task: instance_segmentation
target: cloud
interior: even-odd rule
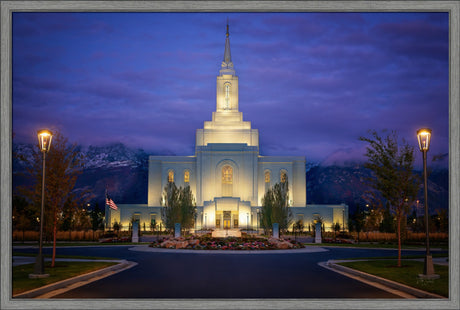
[[[132,145],[146,149],[166,149],[177,154],[190,155],[194,153],[195,131],[203,126],[203,121],[210,120],[215,107],[216,78],[224,50],[226,17],[230,17],[230,36],[232,55],[239,81],[240,109],[244,114],[244,118],[260,131],[260,148],[262,155],[299,155],[318,162],[347,154],[351,157],[359,155],[355,148],[360,146],[357,139],[369,129],[395,129],[410,140],[418,127],[429,126],[438,134],[439,152],[448,152],[448,14],[412,13],[154,13],[75,13],[31,14],[21,13],[15,16],[13,28],[13,125],[17,140],[30,136],[35,140],[35,127],[52,125],[67,134],[70,141],[92,144],[120,139]]]

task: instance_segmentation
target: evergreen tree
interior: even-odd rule
[[[14,195],[12,203],[13,205],[13,213],[12,211],[13,219],[13,230],[22,230],[22,241],[24,242],[25,229],[31,229],[33,221],[31,219],[37,218],[36,210],[31,209],[26,199],[22,196]]]
[[[278,223],[280,230],[286,230],[289,226],[292,219],[291,211],[288,204],[289,200],[289,189],[287,177],[284,182],[276,183],[272,188],[268,189],[264,196],[262,200],[261,217],[261,225],[265,230],[266,232],[271,230],[274,223]]]
[[[161,199],[165,206],[162,211],[162,220],[167,229],[173,230],[175,223],[181,223],[181,229],[193,228],[196,212],[196,204],[190,186],[182,187],[177,188],[174,182],[168,182],[164,189],[163,195]]]
[[[353,224],[354,228],[357,233],[357,241],[359,244],[359,235],[363,228],[365,223],[365,215],[360,205],[361,204],[357,204],[357,207],[355,212],[353,216]]]

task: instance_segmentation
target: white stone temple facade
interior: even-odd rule
[[[204,122],[203,128],[197,129],[195,154],[191,156],[149,156],[148,191],[148,204],[119,204],[116,211],[106,207],[106,227],[111,228],[114,222],[121,222],[123,229],[128,229],[130,220],[134,218],[139,219],[141,228],[145,225],[148,229],[153,218],[157,224],[161,223],[162,194],[167,182],[174,181],[177,187],[189,185],[196,200],[197,214],[195,229],[199,230],[203,228],[217,229],[260,229],[259,214],[263,196],[268,188],[287,179],[289,186],[289,203],[292,210],[293,222],[301,219],[306,227],[320,215],[327,231],[331,230],[333,223],[338,223],[347,229],[348,205],[307,205],[306,188],[306,165],[305,157],[297,156],[263,156],[259,154],[259,131],[251,127],[251,122],[243,120],[243,116],[239,109],[239,99],[238,92],[239,80],[232,62],[228,26],[227,27],[224,57],[216,82],[216,110],[212,114],[212,120]]]

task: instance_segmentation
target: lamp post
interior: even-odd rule
[[[427,157],[427,153],[429,149],[431,138],[431,129],[423,128],[417,131],[417,136],[419,148],[423,155],[423,163],[424,185],[425,211],[425,217],[426,239],[426,254],[424,264],[424,273],[419,275],[419,277],[432,279],[439,278],[439,275],[434,273],[434,268],[432,260],[432,256],[430,255],[429,242],[429,234],[428,211],[428,205],[427,182],[427,163],[426,165]]]
[[[247,232],[249,229],[249,213],[247,213]]]
[[[30,278],[41,278],[50,276],[44,273],[44,261],[42,252],[43,238],[44,209],[45,183],[45,166],[46,154],[50,149],[52,138],[52,134],[49,130],[41,130],[37,133],[40,151],[41,151],[43,155],[42,185],[41,212],[40,210],[40,225],[39,248],[39,253],[36,259],[34,269],[34,273],[29,275]]]
[[[257,227],[257,235],[259,232],[259,211],[261,210],[257,209],[257,219],[256,223]]]

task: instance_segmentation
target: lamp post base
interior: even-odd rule
[[[34,267],[34,273],[30,274],[29,273],[29,278],[44,278],[49,277],[49,274],[45,274],[44,271],[44,260],[43,255],[39,253],[36,259]]]
[[[50,276],[49,274],[29,274],[29,278],[31,279],[46,278]]]
[[[423,274],[419,274],[418,277],[422,279],[436,279],[440,278],[440,275],[436,274],[435,275],[434,268],[432,258],[432,256],[430,255],[426,255],[424,263],[424,272]]]

